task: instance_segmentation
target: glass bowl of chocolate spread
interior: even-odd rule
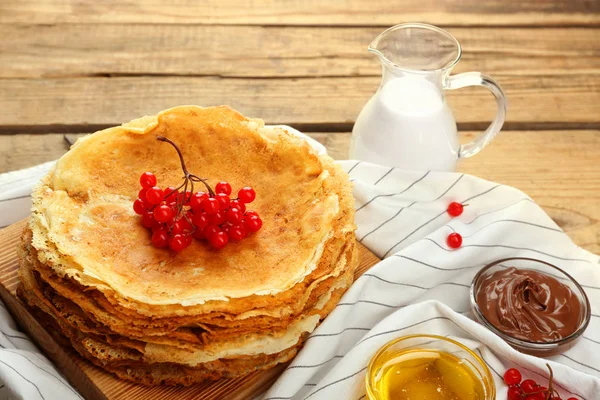
[[[588,326],[591,315],[590,303],[583,289],[571,276],[561,269],[544,261],[530,258],[507,258],[495,261],[483,267],[474,278],[470,290],[471,309],[477,321],[495,333],[513,347],[522,352],[537,356],[549,356],[559,354],[572,347]]]

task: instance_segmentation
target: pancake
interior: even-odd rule
[[[145,384],[189,384],[207,379],[238,376],[291,359],[318,324],[332,310],[351,283],[358,263],[354,232],[354,205],[349,178],[331,158],[317,154],[306,142],[279,128],[266,128],[261,120],[246,118],[228,107],[177,107],[81,138],[34,189],[32,213],[19,249],[21,285],[18,294],[41,320],[58,331],[82,356],[122,378]],[[235,188],[251,185],[258,195],[250,208],[261,214],[263,229],[238,242],[231,242],[219,251],[198,240],[179,253],[152,247],[149,233],[131,207],[138,194],[140,173],[150,171],[156,175],[159,186],[177,185],[183,180],[179,160],[173,148],[155,139],[160,135],[178,143],[189,171],[208,179],[209,185],[225,179]]]
[[[256,295],[240,299],[230,299],[226,301],[210,301],[201,305],[189,306],[162,306],[150,305],[129,299],[123,299],[110,290],[98,291],[93,293],[96,300],[104,303],[109,302],[117,311],[126,315],[135,316],[139,314],[147,316],[153,319],[160,317],[194,315],[211,312],[233,313],[237,319],[243,319],[250,315],[257,315],[264,311],[265,315],[270,315],[276,317],[283,317],[292,312],[301,308],[313,289],[323,281],[340,273],[339,269],[332,269],[332,263],[341,253],[348,244],[352,242],[353,234],[346,233],[341,237],[332,238],[327,243],[317,266],[309,276],[287,291],[276,295]],[[67,275],[60,275],[60,269],[49,267],[46,278],[53,284],[62,278],[70,279]],[[45,260],[44,252],[40,252],[33,246],[29,246],[28,252],[32,254],[39,260]],[[92,289],[75,281],[71,284],[85,287],[87,292]],[[30,226],[35,226],[34,222],[30,222]],[[281,308],[276,312],[276,306]],[[45,243],[46,248],[51,244]]]
[[[79,140],[61,159],[34,193],[33,244],[59,274],[66,274],[84,285],[115,293],[122,298],[153,305],[197,305],[211,300],[224,301],[256,295],[271,295],[286,291],[313,271],[328,238],[332,237],[335,223],[342,223],[337,229],[353,231],[352,203],[347,176],[329,159],[319,156],[305,143],[278,129],[265,130],[259,121],[246,119],[232,110],[222,107],[212,108],[178,107],[159,114],[153,119],[144,118],[144,128],[138,123],[104,130]],[[138,176],[145,171],[154,171],[159,183],[172,184],[182,181],[179,161],[170,147],[156,140],[157,135],[166,136],[180,145],[189,170],[204,176],[215,177],[211,184],[226,178],[234,188],[251,184],[259,195],[251,207],[258,211],[264,223],[260,231],[244,240],[217,251],[197,241],[185,251],[174,255],[169,250],[153,248],[147,231],[140,223],[131,206],[139,190]],[[46,238],[50,239],[60,254],[45,245]]]
[[[124,320],[115,318],[106,324],[95,316],[103,310],[95,309],[79,297],[62,295],[42,275],[34,262],[35,258],[25,255],[19,258],[21,263],[20,276],[26,292],[35,292],[38,308],[50,307],[54,309],[53,314],[59,314],[74,327],[89,333],[114,336],[121,335],[144,342],[163,344],[172,344],[189,350],[204,349],[207,343],[213,344],[229,341],[233,337],[244,335],[258,330],[274,332],[297,322],[302,318],[316,314],[322,314],[334,291],[343,292],[352,283],[353,269],[345,268],[345,272],[324,289],[312,292],[315,298],[299,315],[289,319],[263,318],[249,318],[227,325],[215,326],[213,320],[206,320],[206,315],[198,315],[193,322],[197,328],[190,328],[192,322],[188,320],[185,324],[169,329],[135,329],[136,323],[145,326],[151,322],[144,319],[140,324],[125,316]],[[339,267],[344,268],[356,262],[357,254],[356,246],[352,243],[338,261]],[[24,246],[29,235],[25,234]],[[92,308],[93,312],[85,312]],[[105,310],[104,315],[110,315]],[[76,304],[73,300],[79,300]]]
[[[135,361],[135,353],[131,353],[129,360],[122,356],[128,352],[123,349],[105,345],[91,339],[81,338],[76,331],[60,326],[54,319],[44,312],[34,307],[28,307],[30,311],[57,341],[72,346],[77,352],[94,364],[114,374],[122,379],[145,385],[183,385],[187,386],[202,381],[241,376],[255,371],[271,368],[277,364],[286,362],[295,356],[306,338],[302,338],[296,345],[281,352],[269,355],[262,354],[257,356],[236,357],[232,359],[220,360],[195,368],[169,363],[151,364]],[[110,361],[102,360],[95,356],[99,354],[110,354],[115,357]],[[64,335],[72,335],[69,340]]]
[[[356,247],[353,241],[346,244],[337,258],[333,261],[337,264],[333,270],[345,275],[336,274],[319,281],[315,281],[300,299],[304,300],[302,309],[297,312],[284,315],[281,311],[272,312],[268,309],[258,309],[242,314],[243,318],[239,318],[235,315],[218,312],[199,314],[192,316],[162,317],[158,316],[151,318],[141,314],[122,313],[109,302],[104,299],[102,294],[94,289],[86,288],[76,283],[57,277],[50,268],[45,267],[38,261],[35,248],[28,244],[31,234],[26,230],[23,237],[23,244],[20,257],[22,268],[29,268],[29,264],[58,294],[74,301],[98,323],[107,325],[116,332],[133,336],[158,334],[163,335],[168,332],[184,327],[199,327],[207,333],[222,335],[224,329],[231,331],[248,326],[253,329],[269,329],[279,325],[285,324],[313,306],[319,299],[322,294],[326,293],[336,286],[340,277],[344,280],[353,273],[353,269],[347,268],[347,261],[352,258]]]
[[[63,332],[76,350],[84,357],[122,378],[145,384],[189,384],[204,380],[239,376],[256,370],[268,368],[278,363],[287,361],[294,356],[309,332],[304,332],[287,339],[293,346],[281,345],[273,351],[260,351],[250,355],[230,353],[225,357],[206,360],[206,354],[214,355],[214,350],[203,350],[205,361],[201,363],[172,363],[172,352],[184,354],[188,358],[195,353],[172,348],[168,345],[158,346],[147,346],[141,341],[133,341],[125,337],[112,337],[87,330],[81,322],[73,318],[73,310],[62,310],[44,296],[31,270],[22,267],[20,271],[23,284],[19,288],[18,294],[26,303],[30,309],[36,310],[38,315],[43,311],[40,321],[55,332]],[[333,290],[322,297],[317,307],[322,314],[328,314],[335,306],[346,289],[352,282],[351,275]],[[229,341],[234,351],[248,353],[238,339]],[[350,262],[355,262],[357,255],[355,250]],[[267,337],[279,336],[270,332]],[[170,362],[160,362],[166,357]],[[286,332],[278,337],[288,336]]]

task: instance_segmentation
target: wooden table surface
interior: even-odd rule
[[[214,105],[227,103],[248,116],[263,118],[267,122],[293,125],[326,144],[334,158],[346,158],[350,132],[355,117],[379,84],[380,64],[365,48],[380,31],[397,23],[413,21],[428,22],[448,29],[463,45],[463,58],[454,72],[477,70],[494,76],[504,88],[509,100],[508,118],[503,131],[488,149],[461,164],[459,170],[516,187],[531,195],[579,245],[600,254],[600,0],[444,0],[434,1],[412,0],[246,0],[164,1],[160,0],[0,0],[0,173],[58,158],[69,148],[64,134],[71,138],[180,104]],[[495,112],[492,96],[483,89],[463,89],[447,94],[465,142],[486,126]]]

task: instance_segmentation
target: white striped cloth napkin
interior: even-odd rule
[[[364,377],[367,363],[378,348],[394,338],[412,333],[430,333],[451,337],[476,350],[485,360],[493,372],[498,390],[498,399],[506,399],[506,389],[500,377],[507,368],[517,367],[527,376],[542,382],[547,376],[546,361],[553,367],[557,385],[564,399],[569,394],[584,399],[600,399],[600,258],[576,246],[530,198],[518,190],[463,174],[401,170],[355,161],[341,161],[355,183],[357,238],[375,253],[385,259],[358,279],[331,314],[310,337],[305,346],[280,378],[264,396],[264,400],[313,399],[364,399]],[[560,266],[582,283],[592,304],[592,320],[582,339],[571,350],[547,360],[524,355],[512,349],[498,337],[470,319],[468,293],[471,280],[480,267],[493,260],[513,256],[535,257]],[[79,397],[54,368],[17,329],[10,315],[0,306],[0,397],[31,399],[70,399]],[[31,187],[52,165],[46,164],[30,169],[0,176],[0,227],[25,217],[29,211]],[[469,203],[462,216],[451,219],[444,210],[451,201]],[[460,232],[465,240],[459,250],[449,250],[444,239],[453,231]]]
[[[553,369],[556,384],[564,400],[571,394],[583,399],[600,399],[600,258],[576,246],[560,228],[527,196],[518,190],[464,174],[402,170],[354,161],[341,161],[355,183],[357,238],[377,255],[385,259],[359,278],[344,296],[336,308],[308,339],[304,348],[262,400],[313,399],[339,399],[360,400],[365,398],[365,369],[372,355],[388,341],[407,334],[428,333],[451,337],[476,350],[488,364],[495,378],[498,399],[506,399],[506,388],[501,377],[506,369],[515,367],[523,371],[525,377],[547,383],[547,361]],[[470,319],[469,287],[472,279],[480,268],[495,260],[513,256],[534,257],[560,266],[582,283],[592,305],[592,320],[582,339],[566,353],[546,359],[524,355],[514,350],[492,332]],[[452,200],[469,204],[459,218],[451,218],[445,211]],[[450,250],[444,241],[453,230],[463,235],[463,246],[457,250]]]

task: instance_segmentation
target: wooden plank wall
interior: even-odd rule
[[[410,21],[423,21],[442,26],[496,26],[529,25],[541,26],[556,25],[592,25],[600,22],[599,5],[595,0],[525,0],[517,1],[481,0],[404,0],[400,1],[378,0],[304,0],[300,1],[274,0],[267,1],[257,0],[205,0],[200,3],[195,0],[164,1],[160,0],[110,0],[91,2],[72,0],[5,0],[0,7],[0,22],[15,22],[44,24],[81,22],[90,23],[214,24],[227,25],[359,25],[388,26]]]

